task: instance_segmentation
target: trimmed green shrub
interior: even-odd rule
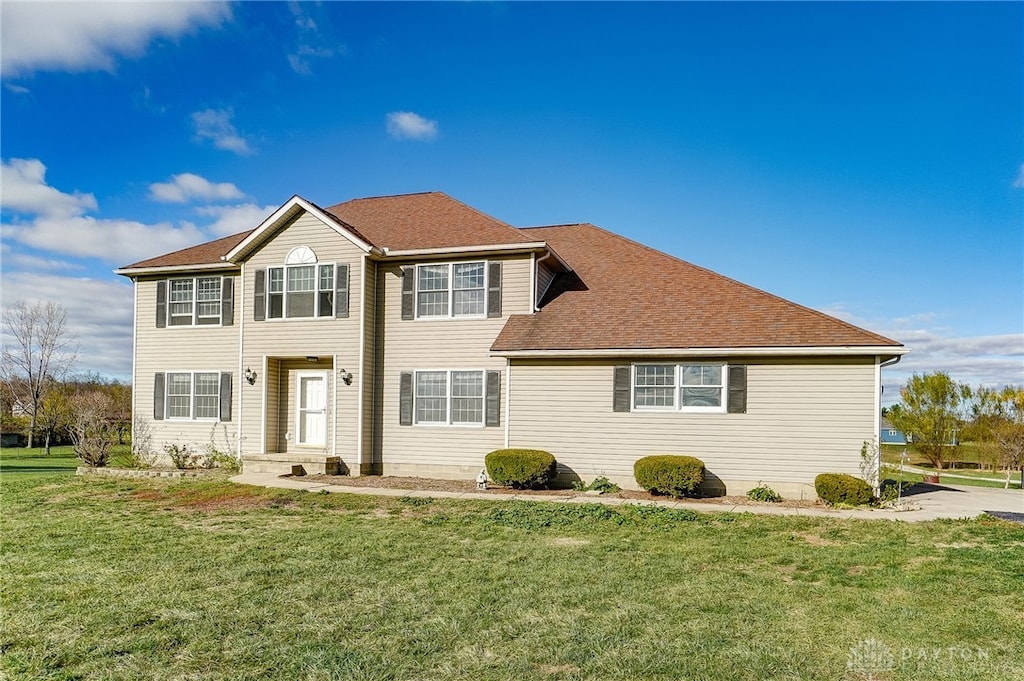
[[[828,473],[822,473],[815,478],[815,489],[818,496],[827,504],[834,506],[840,504],[854,506],[865,505],[871,503],[873,498],[873,492],[871,486],[863,480],[848,474]]]
[[[540,450],[511,448],[492,451],[485,458],[485,464],[489,478],[496,484],[517,489],[532,489],[542,487],[556,475],[556,462],[554,456],[548,452]]]
[[[705,467],[703,461],[693,457],[676,455],[655,455],[641,458],[634,463],[634,477],[641,487],[653,493],[679,497],[693,495],[705,480]]]
[[[777,503],[781,502],[783,499],[779,494],[767,485],[762,485],[748,491],[746,495],[749,499],[762,502]]]

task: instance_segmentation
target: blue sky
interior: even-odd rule
[[[589,221],[705,267],[901,340],[913,351],[885,376],[888,402],[909,372],[943,370],[974,384],[1024,383],[1024,3],[415,3],[117,3],[105,5],[4,2],[2,6],[0,121],[3,305],[21,298],[53,298],[66,303],[83,348],[78,367],[127,379],[131,370],[131,290],[112,268],[253,226],[294,193],[325,206],[355,197],[440,190],[516,226]]]

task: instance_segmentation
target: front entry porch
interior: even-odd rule
[[[241,455],[245,473],[273,473],[279,475],[346,474],[350,471],[337,451],[335,432],[338,415],[337,388],[333,356],[307,356],[303,357],[268,357],[264,364],[264,389],[262,397],[262,441],[253,452]]]
[[[345,474],[346,470],[340,456],[330,456],[322,454],[297,452],[244,454],[242,458],[244,473],[270,473],[278,475],[292,475],[296,476],[321,474],[334,475]]]

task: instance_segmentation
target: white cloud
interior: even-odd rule
[[[438,133],[438,125],[436,121],[426,119],[413,112],[393,112],[387,114],[387,131],[394,139],[409,139],[425,141],[435,138]]]
[[[252,155],[254,151],[244,137],[240,135],[232,122],[233,113],[232,109],[208,109],[193,113],[191,117],[197,141],[211,140],[216,148],[231,151],[241,156]]]
[[[149,224],[128,220],[99,219],[89,216],[76,216],[55,218],[39,217],[29,223],[3,224],[3,236],[33,248],[78,257],[89,257],[119,265],[124,265],[143,259],[200,243],[206,240],[205,235],[193,226],[176,227],[168,223]]]
[[[84,269],[83,265],[65,260],[41,257],[16,251],[7,243],[0,244],[0,253],[2,253],[3,265],[6,271],[14,269],[52,272],[59,271],[71,271]]]
[[[822,311],[861,327],[872,330],[904,344],[910,351],[896,364],[883,370],[885,389],[882,403],[889,404],[899,401],[899,387],[914,373],[946,372],[955,380],[974,386],[980,385],[998,387],[1009,384],[1024,385],[1024,333],[1017,333],[974,336],[957,336],[950,330],[936,325],[941,316],[933,313],[917,314],[890,320],[867,320],[850,313],[841,304]]]
[[[191,173],[173,175],[170,182],[150,184],[150,198],[161,202],[184,203],[194,199],[210,201],[231,200],[243,198],[244,194],[233,183],[213,183],[198,175]]]
[[[56,217],[61,216],[76,216],[97,208],[97,203],[94,195],[81,193],[67,194],[48,185],[45,180],[46,166],[37,159],[15,159],[0,164],[0,204],[6,210],[21,213],[26,213]]]
[[[58,301],[68,309],[69,326],[76,335],[80,347],[76,371],[91,371],[124,379],[130,379],[132,360],[132,289],[128,280],[101,280],[90,278],[60,276],[46,272],[5,273],[3,298],[5,306],[22,299],[29,301]]]
[[[253,229],[258,226],[279,207],[275,205],[261,206],[251,203],[232,206],[206,206],[196,208],[196,212],[202,215],[216,218],[214,222],[205,229],[216,236],[226,236]]]
[[[311,59],[326,59],[334,56],[336,52],[333,48],[321,47],[315,47],[304,44],[299,46],[295,52],[287,57],[289,64],[294,71],[300,75],[312,75]]]
[[[1017,177],[1013,183],[1013,188],[1024,189],[1024,163],[1019,168]]]
[[[230,4],[221,2],[123,2],[101,3],[87,2],[57,3],[5,2],[2,8],[0,72],[3,76],[24,75],[40,70],[84,71],[96,69],[113,70],[117,56],[139,56],[150,42],[158,36],[175,38],[197,27],[218,25],[232,14]]]
[[[175,227],[168,223],[150,225],[134,221],[99,219],[85,213],[99,208],[93,194],[68,194],[48,185],[45,180],[46,166],[37,159],[14,159],[2,165],[3,209],[29,217],[2,224],[2,237],[44,251],[79,257],[92,257],[122,265],[161,253],[175,250],[202,242],[206,237],[193,226]]]

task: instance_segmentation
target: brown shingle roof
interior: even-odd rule
[[[525,243],[531,240],[519,230],[439,192],[356,199],[329,207],[326,212],[355,227],[374,246],[396,250],[451,248]]]
[[[252,230],[244,232],[194,246],[134,263],[123,268],[125,270],[165,267],[214,264],[222,262],[222,257],[248,236]]]
[[[494,351],[623,349],[878,346],[901,347],[897,342],[678,259],[589,224],[523,229],[531,240],[548,242],[575,271],[557,277],[536,315],[513,315],[492,345]]]

